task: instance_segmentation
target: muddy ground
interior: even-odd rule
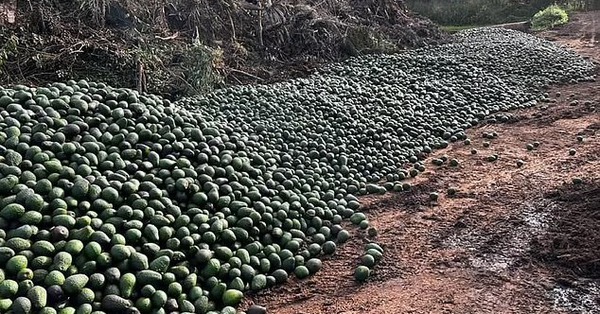
[[[434,153],[430,158],[446,155],[461,161],[458,167],[430,165],[427,171],[413,180],[411,191],[363,199],[364,209],[379,233],[375,240],[383,246],[386,252],[373,277],[365,284],[354,283],[352,275],[367,239],[363,231],[355,230],[355,240],[341,247],[333,258],[326,260],[320,275],[301,281],[297,281],[254,295],[249,302],[267,306],[269,313],[285,314],[431,313],[600,313],[600,80],[595,82],[553,87],[549,92],[554,100],[531,109],[509,112],[510,123],[485,123],[468,131],[472,144],[459,143]],[[567,46],[600,62],[600,11],[575,15],[572,23],[562,29],[538,34]],[[428,201],[430,192],[438,192],[441,196],[437,202]],[[486,139],[481,134],[497,132],[497,139]],[[453,197],[447,194],[449,186],[459,189]],[[489,162],[486,157],[495,154],[500,157],[496,162]],[[525,146],[536,142],[540,145],[529,151]],[[517,160],[523,160],[523,167],[517,167]]]

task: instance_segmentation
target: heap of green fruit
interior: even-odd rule
[[[433,150],[466,138],[464,131],[491,113],[534,105],[541,95],[538,88],[554,82],[588,79],[592,64],[549,43],[527,35],[505,30],[484,29],[461,33],[457,43],[388,56],[367,56],[327,67],[311,77],[270,85],[233,87],[173,103],[160,97],[82,80],[34,88],[23,86],[0,89],[0,313],[234,313],[245,292],[260,290],[285,282],[291,274],[301,279],[321,270],[321,256],[334,254],[338,245],[351,238],[341,224],[346,219],[375,236],[356,196],[411,189],[410,183],[402,181],[425,170],[422,158]],[[383,258],[383,247],[370,243],[355,274],[358,281],[366,280],[373,266]]]

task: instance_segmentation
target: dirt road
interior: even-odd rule
[[[445,155],[460,160],[459,167],[429,165],[429,170],[413,180],[413,191],[363,199],[371,223],[380,232],[375,240],[387,250],[371,281],[361,285],[354,282],[352,275],[367,239],[363,231],[355,230],[354,241],[341,247],[333,258],[325,261],[323,269],[318,276],[302,281],[297,281],[254,295],[249,302],[267,306],[270,313],[283,314],[434,313],[600,313],[600,280],[589,279],[600,277],[600,130],[600,81],[555,87],[549,92],[553,100],[530,109],[505,113],[510,122],[501,124],[487,123],[468,131],[472,145],[455,144],[445,150],[435,152],[431,158]],[[560,30],[541,34],[600,62],[600,47],[597,36],[600,32],[600,11],[575,15],[572,23]],[[441,198],[436,202],[429,201],[430,192],[438,192]],[[459,189],[455,196],[448,196],[447,190],[451,187]],[[487,161],[487,156],[497,154],[500,158],[494,162]],[[498,134],[494,139],[483,138],[483,133]],[[528,151],[526,144],[538,146]],[[518,168],[517,160],[525,163]]]

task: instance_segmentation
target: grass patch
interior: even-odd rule
[[[530,0],[526,1],[506,0],[405,0],[407,7],[416,12],[429,18],[440,25],[492,25],[519,22],[530,19],[535,13],[551,5],[556,4],[568,12],[574,12],[600,9],[600,0]]]

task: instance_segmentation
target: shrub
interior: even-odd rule
[[[543,30],[553,28],[557,26],[566,24],[569,20],[567,12],[562,8],[557,5],[552,5],[536,13],[533,17],[531,22],[533,30]]]

